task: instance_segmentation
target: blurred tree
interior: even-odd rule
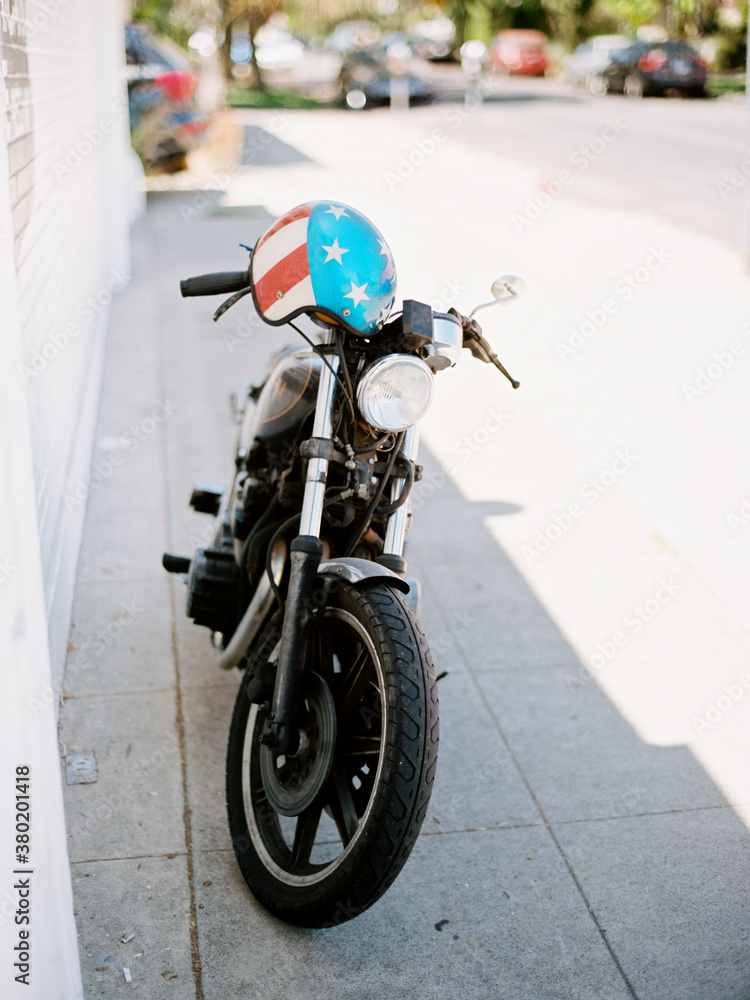
[[[253,89],[265,90],[265,82],[257,62],[255,37],[260,28],[267,23],[270,17],[284,8],[284,0],[221,0],[222,24],[225,34],[222,48],[224,69],[227,80],[232,78],[232,65],[230,52],[232,36],[234,26],[241,23],[246,27],[251,46],[251,78],[250,85]]]
[[[183,47],[187,46],[188,39],[201,25],[215,23],[215,0],[132,0],[130,7],[130,20],[147,22],[155,33],[171,38]]]
[[[585,26],[586,20],[594,4],[594,0],[542,0],[554,37],[562,39],[571,48],[584,39],[586,33]]]
[[[446,11],[456,24],[456,42],[458,47],[469,38],[476,37],[488,43],[497,32],[510,29],[537,29],[549,34],[554,33],[547,5],[548,0],[450,0]],[[578,0],[590,6],[595,0]]]
[[[286,6],[291,26],[306,38],[327,36],[341,20],[373,20],[378,18],[378,0],[289,0]]]
[[[676,27],[678,32],[697,37],[715,33],[719,27],[718,16],[720,4],[718,0],[675,0],[673,7],[676,15]]]

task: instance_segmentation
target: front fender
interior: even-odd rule
[[[341,557],[321,562],[318,571],[318,576],[337,577],[343,579],[354,586],[363,585],[372,582],[382,582],[405,594],[410,592],[410,584],[388,568],[370,560],[352,557]]]

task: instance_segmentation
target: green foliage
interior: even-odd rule
[[[282,108],[307,109],[329,108],[334,107],[335,103],[317,101],[307,97],[295,91],[282,89],[262,90],[248,88],[231,90],[227,93],[226,102],[231,107]]]
[[[572,47],[585,38],[585,21],[593,6],[594,0],[544,0],[545,9],[550,21],[554,35]]]
[[[192,33],[206,20],[204,5],[194,0],[134,0],[131,6],[131,20],[147,22],[155,34],[170,38],[183,47],[187,47],[187,42]]]
[[[550,20],[542,0],[513,0],[509,3],[503,0],[503,2],[492,4],[491,21],[493,34],[501,30],[516,29],[535,29],[551,35],[552,31]]]
[[[658,22],[659,6],[658,0],[604,0],[598,6],[598,10],[611,16],[616,20],[621,30],[629,34],[634,34],[639,27]]]
[[[598,35],[619,34],[623,33],[624,26],[622,21],[611,9],[599,3],[595,3],[583,23],[583,39]]]
[[[713,63],[714,69],[718,71],[740,70],[745,68],[747,53],[746,37],[744,33],[738,32],[734,33],[724,33],[715,37],[716,48]]]

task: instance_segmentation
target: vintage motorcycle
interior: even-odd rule
[[[297,207],[273,224],[254,246],[247,270],[198,276],[180,282],[183,297],[232,293],[214,315],[215,321],[249,292],[261,319],[272,325],[290,324],[309,343],[306,348],[284,352],[262,386],[249,386],[241,413],[233,484],[228,493],[206,484],[195,487],[190,506],[216,518],[215,541],[190,559],[164,554],[164,568],[188,577],[187,616],[213,631],[221,668],[244,671],[230,728],[226,773],[227,813],[237,861],[250,890],[267,909],[301,926],[332,926],[360,914],[385,892],[407,861],[424,819],[435,777],[438,743],[438,694],[431,654],[416,615],[419,585],[405,578],[404,542],[409,522],[409,494],[419,477],[417,425],[431,403],[435,373],[456,364],[464,346],[478,359],[495,365],[517,387],[483,337],[473,313],[486,306],[514,301],[523,290],[521,278],[503,277],[492,285],[493,298],[465,317],[454,311],[436,314],[429,305],[408,299],[394,317],[396,274],[390,250],[378,230],[359,211],[338,202],[313,202]],[[291,321],[305,313],[324,330],[317,345]]]

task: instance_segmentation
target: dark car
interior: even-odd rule
[[[391,75],[389,67],[389,46],[384,44],[361,50],[348,52],[344,55],[339,77],[342,99],[352,109],[359,110],[370,106],[386,104],[391,100]],[[416,103],[430,100],[433,95],[432,87],[424,80],[411,72],[407,72],[404,79],[404,85],[408,92],[409,103]]]
[[[194,98],[197,82],[188,60],[177,46],[165,39],[154,38],[142,24],[133,24],[126,27],[125,36],[131,140],[133,147],[140,156],[147,173],[172,173],[186,168],[186,154],[203,139],[209,121],[197,110]]]
[[[705,97],[706,63],[689,45],[683,42],[666,41],[657,43],[637,42],[626,49],[614,52],[612,58],[603,75],[605,87],[608,92],[618,92],[635,98],[651,94],[663,94],[674,91],[697,97]]]

